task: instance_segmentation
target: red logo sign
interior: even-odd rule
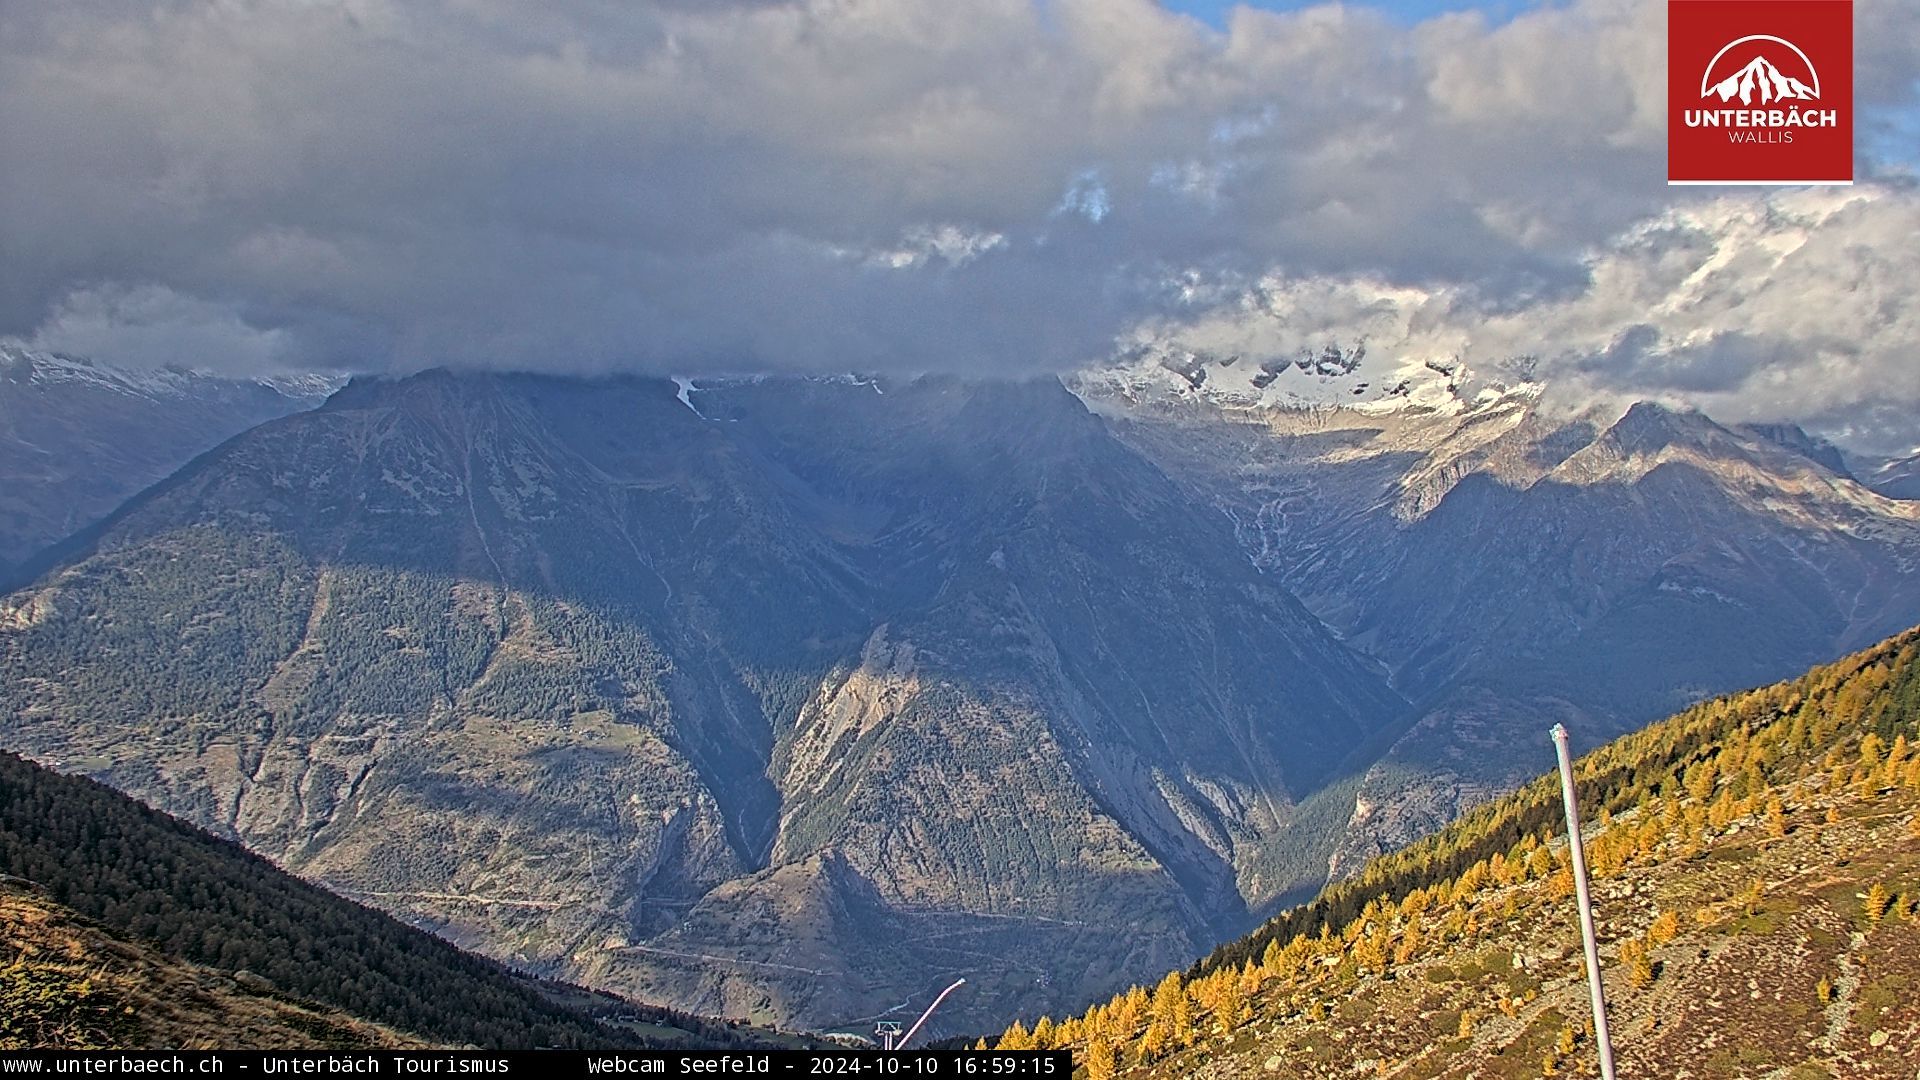
[[[1851,184],[1853,179],[1853,41],[1851,0],[1669,0],[1669,182],[1676,184]]]

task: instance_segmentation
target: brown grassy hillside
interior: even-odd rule
[[[254,980],[239,981],[216,970],[179,961],[119,937],[17,882],[0,883],[0,1048],[107,1048],[125,1046],[162,1046],[182,1048],[265,1047],[306,1049],[425,1046],[416,1040],[340,1012],[285,996]]]

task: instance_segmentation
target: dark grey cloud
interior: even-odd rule
[[[1365,7],[1332,5],[1284,14],[1237,9],[1223,33],[1142,0],[805,0],[400,3],[395,0],[78,1],[0,6],[0,319],[0,332],[128,363],[400,369],[447,362],[549,369],[1049,369],[1092,363],[1146,333],[1217,333],[1248,312],[1283,310],[1291,326],[1234,331],[1257,337],[1403,307],[1409,349],[1452,333],[1478,348],[1550,354],[1590,341],[1589,361],[1628,326],[1646,323],[1664,335],[1630,365],[1563,365],[1613,388],[1641,379],[1712,394],[1737,377],[1738,359],[1682,360],[1673,316],[1630,311],[1719,255],[1714,280],[1745,303],[1800,304],[1765,290],[1766,258],[1721,244],[1716,207],[1772,206],[1746,193],[1672,192],[1664,184],[1664,6],[1656,0],[1580,0],[1494,26],[1469,13],[1406,26]],[[1920,8],[1862,5],[1861,99],[1875,109],[1913,104]],[[1865,332],[1815,312],[1705,330],[1789,344]],[[1895,236],[1848,235],[1897,276],[1908,257]],[[1874,214],[1910,214],[1914,192],[1882,181]],[[1908,333],[1904,301],[1891,301],[1878,331]],[[1628,266],[1641,300],[1619,295],[1607,267]],[[1793,348],[1767,346],[1748,366],[1770,371]]]
[[[1797,343],[1776,337],[1759,337],[1737,329],[1711,330],[1699,339],[1676,343],[1666,337],[1658,327],[1644,323],[1629,327],[1604,350],[1576,361],[1583,374],[1626,386],[1640,386],[1689,395],[1736,393],[1756,372],[1797,363],[1802,358]]]

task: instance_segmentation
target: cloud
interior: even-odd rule
[[[1485,348],[1587,356],[1564,369],[1594,382],[1640,382],[1758,407],[1800,356],[1817,355],[1836,417],[1894,341],[1912,328],[1905,298],[1819,310],[1761,279],[1763,257],[1730,250],[1702,304],[1778,304],[1754,326],[1631,310],[1685,271],[1725,215],[1796,215],[1792,199],[1672,191],[1664,185],[1664,6],[1655,0],[1575,0],[1494,25],[1470,12],[1406,25],[1367,7],[1330,5],[1281,14],[1237,7],[1220,31],[1142,0],[808,0],[399,3],[395,0],[76,1],[0,6],[0,137],[12,149],[0,187],[0,333],[136,358],[233,368],[280,363],[394,371],[443,362],[560,370],[867,369],[1018,372],[1091,363],[1147,327],[1222,326],[1276,290],[1343,304],[1414,304],[1409,326]],[[1901,233],[1871,234],[1853,216],[1906,220],[1917,196],[1894,175],[1862,207],[1826,221],[1793,266],[1890,282],[1906,270]],[[1860,101],[1876,124],[1915,102],[1920,8],[1881,4],[1861,8]],[[1630,327],[1646,324],[1659,336],[1613,368],[1591,362]],[[1337,324],[1340,311],[1292,305],[1302,324]]]
[[[1920,433],[1919,308],[1913,302],[1913,282],[1920,279],[1920,250],[1890,238],[1920,235],[1920,201],[1910,186],[1873,185],[1854,188],[1724,196],[1670,209],[1630,228],[1584,256],[1579,288],[1522,295],[1491,294],[1475,281],[1409,287],[1366,275],[1270,275],[1248,289],[1238,303],[1214,305],[1193,317],[1143,325],[1137,337],[1217,356],[1289,357],[1306,345],[1365,339],[1372,354],[1405,360],[1459,361],[1494,374],[1525,358],[1531,372],[1567,403],[1651,399],[1698,407],[1728,421],[1797,420],[1859,447],[1890,452],[1911,447]]]
[[[175,293],[163,287],[150,285],[130,288],[115,286],[76,289],[68,294],[27,343],[38,348],[86,357],[111,357],[123,367],[161,369],[191,358],[194,367],[243,376],[287,367],[295,345],[286,330],[262,330],[245,324],[228,308]]]

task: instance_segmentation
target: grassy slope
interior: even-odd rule
[[[257,986],[249,990],[229,974],[179,960],[115,934],[44,897],[38,890],[16,883],[0,883],[0,1048],[52,1047],[78,1049],[135,1046],[205,1047],[262,1046],[305,1049],[382,1047],[411,1048],[426,1044],[335,1010],[299,1001]]]
[[[1911,1078],[1920,1062],[1920,763],[1920,632],[1911,632],[1794,681],[1713,700],[1586,756],[1578,764],[1617,1057],[1622,1076]],[[1046,1042],[1073,1045],[1100,1076],[1110,1050],[1115,1074],[1137,1076],[1595,1076],[1564,838],[1556,842],[1557,782],[1546,777],[1407,850],[1375,861],[1360,875],[1166,982],[1158,992],[1119,997],[1064,1025],[1047,1024]],[[1009,1033],[1017,1045],[1033,1038],[1022,1028]]]

